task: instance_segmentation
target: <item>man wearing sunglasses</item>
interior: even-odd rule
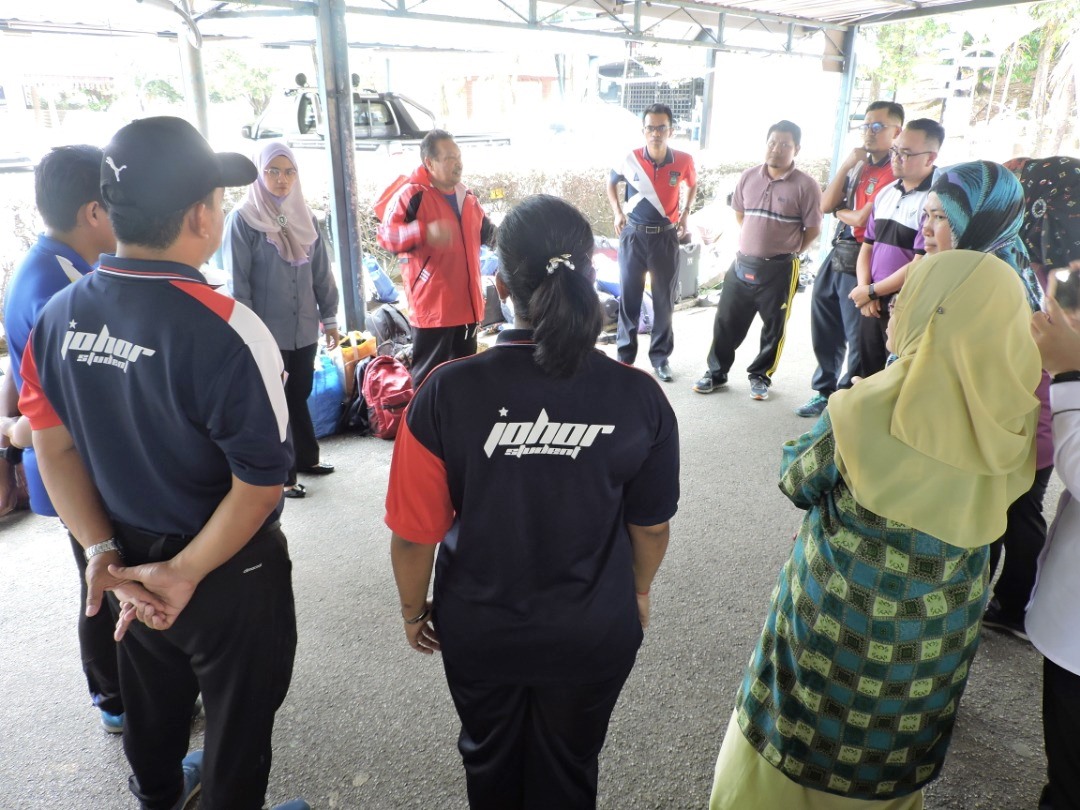
[[[883,369],[889,356],[884,344],[889,317],[889,304],[904,282],[908,264],[926,254],[922,235],[923,207],[936,175],[934,163],[945,136],[944,128],[936,121],[924,118],[908,122],[890,149],[892,171],[897,179],[875,198],[857,262],[856,272],[858,284],[848,295],[864,316],[860,323],[858,376],[867,376]]]
[[[637,338],[646,273],[651,273],[654,316],[649,355],[655,374],[661,381],[670,382],[674,378],[668,361],[674,346],[672,322],[678,276],[678,249],[696,193],[696,169],[691,155],[668,148],[667,142],[673,130],[672,110],[666,104],[653,104],[644,111],[642,124],[647,145],[628,153],[622,165],[611,171],[607,186],[607,193],[613,216],[615,233],[619,236],[619,258],[621,287],[617,337],[618,360],[633,365],[637,352]],[[618,189],[619,182],[625,182],[625,202],[621,201]],[[680,206],[681,188],[684,184],[687,190],[685,202]]]
[[[894,181],[889,149],[904,125],[904,109],[899,103],[876,100],[867,107],[861,127],[862,145],[854,148],[841,165],[822,195],[822,213],[834,215],[837,221],[832,250],[824,262],[814,282],[811,301],[811,338],[818,366],[812,379],[813,397],[794,411],[801,417],[817,417],[825,408],[829,397],[837,390],[850,387],[851,377],[859,367],[859,332],[862,315],[848,296],[856,284],[856,263],[874,201],[878,193]],[[845,355],[847,359],[846,373],[844,369]]]

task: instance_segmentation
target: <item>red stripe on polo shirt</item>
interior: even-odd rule
[[[197,300],[224,320],[229,321],[236,303],[235,300],[218,292],[206,284],[194,281],[181,281],[175,280],[170,282],[174,286]]]
[[[172,285],[201,303],[228,324],[240,336],[256,363],[270,403],[274,411],[281,441],[286,439],[288,423],[287,405],[282,384],[283,366],[279,349],[265,325],[251,310],[206,284],[195,281],[170,281]]]
[[[859,174],[855,190],[855,198],[854,207],[860,211],[868,202],[872,203],[879,193],[895,181],[890,161],[886,160],[883,166],[875,166],[870,163],[864,164]],[[862,243],[865,237],[866,225],[852,228],[855,239]]]
[[[689,154],[669,148],[670,161],[659,164],[654,164],[648,154],[647,146],[633,152],[643,173],[649,177],[658,199],[664,207],[664,216],[673,223],[677,223],[680,215],[680,184],[685,183],[689,186],[696,186],[696,169],[692,158]],[[628,184],[637,187],[633,181],[627,178]],[[672,174],[676,177],[674,186],[672,182]]]
[[[28,417],[33,430],[42,430],[63,424],[61,420],[47,399],[42,389],[32,351],[32,343],[29,341],[23,355],[21,368],[23,381],[19,403],[19,412]]]
[[[435,544],[442,541],[453,522],[455,513],[450,496],[445,463],[420,442],[411,431],[406,418],[401,425],[395,443],[388,488],[385,523],[394,533],[411,542],[427,544]]]

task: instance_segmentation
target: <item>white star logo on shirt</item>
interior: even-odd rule
[[[508,411],[509,410],[504,407],[499,410],[499,415],[504,418],[508,416]]]
[[[76,321],[73,320],[69,322],[69,328],[71,329],[75,329],[76,327]]]

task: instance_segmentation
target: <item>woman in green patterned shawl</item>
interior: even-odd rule
[[[1008,505],[1029,487],[1033,478],[1040,360],[1029,331],[1030,307],[1016,270],[994,255],[954,248],[914,264],[896,305],[889,347],[898,357],[887,369],[834,396],[813,430],[784,447],[780,488],[806,515],[773,594],[770,613],[743,680],[717,765],[710,810],[919,810],[923,787],[940,773],[979,634],[979,623],[987,598],[987,545],[1002,534]]]

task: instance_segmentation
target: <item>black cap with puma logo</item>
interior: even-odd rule
[[[101,190],[104,201],[110,209],[140,211],[160,215],[181,211],[207,196],[216,187],[247,186],[257,179],[257,169],[250,159],[238,153],[215,153],[199,131],[183,119],[167,115],[136,120],[118,130],[105,150],[101,170]]]

